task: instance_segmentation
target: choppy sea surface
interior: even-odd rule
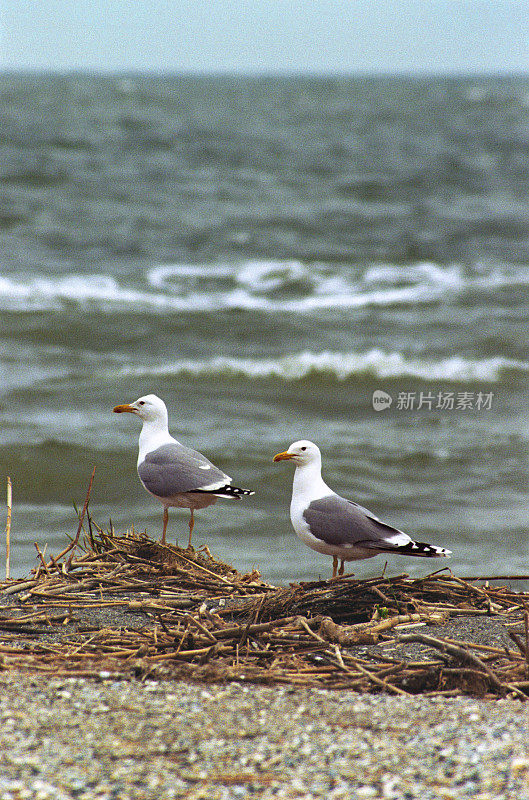
[[[34,542],[54,554],[75,532],[92,468],[97,467],[89,510],[96,524],[160,535],[163,507],[143,490],[135,473],[139,419],[111,414],[113,406],[153,391],[168,403],[171,432],[183,443],[200,450],[256,495],[242,502],[222,502],[197,513],[194,540],[243,571],[256,566],[266,579],[282,583],[330,575],[330,559],[308,550],[292,533],[288,513],[292,480],[291,464],[272,464],[272,456],[300,437],[314,440],[322,449],[326,482],[414,537],[452,549],[450,567],[460,575],[529,575],[529,78],[420,79],[390,78],[244,78],[1,74],[0,87],[0,494],[7,475],[13,480],[12,575],[24,575],[37,563]],[[389,556],[387,570],[418,575],[446,566],[447,562]],[[168,536],[186,544],[188,511],[172,509]],[[360,576],[380,574],[384,558],[349,565]]]

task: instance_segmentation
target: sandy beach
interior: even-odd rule
[[[256,574],[242,575],[204,552],[162,546],[145,538],[102,535],[85,542],[85,555],[75,554],[75,540],[60,557],[52,558],[28,579],[4,583],[0,595],[0,800],[170,800],[174,798],[308,798],[398,800],[510,800],[529,799],[529,740],[524,617],[526,595],[505,587],[464,580],[443,571],[415,581],[404,575],[364,582],[351,578],[279,588],[263,583]]]
[[[526,705],[511,701],[482,701],[463,697],[427,699],[361,695],[357,693],[238,685],[199,686],[183,682],[136,682],[107,680],[102,673],[101,681],[5,673],[0,678],[0,797],[4,800],[169,800],[173,798],[201,798],[208,800],[235,798],[307,798],[395,800],[449,800],[524,800],[529,797],[529,722]]]

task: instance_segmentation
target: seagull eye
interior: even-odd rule
[[[306,451],[308,449],[306,448],[308,447],[304,446],[300,448],[302,451]]]
[[[145,403],[144,401],[139,401],[138,405],[142,406],[146,404]]]

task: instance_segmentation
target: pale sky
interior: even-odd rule
[[[72,69],[253,73],[298,72],[328,73],[389,72],[433,73],[528,72],[529,63],[529,0],[103,0],[0,0],[0,69]]]

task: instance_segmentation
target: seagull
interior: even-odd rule
[[[333,579],[337,576],[338,559],[342,560],[338,575],[343,575],[345,561],[365,559],[381,553],[392,553],[423,557],[448,557],[452,551],[432,545],[413,541],[407,534],[381,521],[371,512],[360,505],[337,494],[323,481],[321,473],[321,453],[317,445],[307,439],[294,442],[287,451],[276,454],[273,461],[293,460],[296,466],[294,474],[290,516],[293,527],[297,535],[306,545],[319,552],[333,556]]]
[[[191,546],[191,538],[194,525],[194,510],[206,507],[216,502],[217,497],[234,498],[253,495],[253,491],[232,486],[230,477],[214,465],[202,454],[186,447],[169,434],[167,409],[163,400],[152,393],[140,398],[133,403],[118,405],[112,410],[116,413],[130,412],[139,416],[143,423],[139,438],[139,452],[137,464],[138,475],[145,489],[160,501],[164,506],[163,519],[162,544],[166,544],[166,534],[169,507],[180,507],[190,509],[189,535],[188,550]]]

